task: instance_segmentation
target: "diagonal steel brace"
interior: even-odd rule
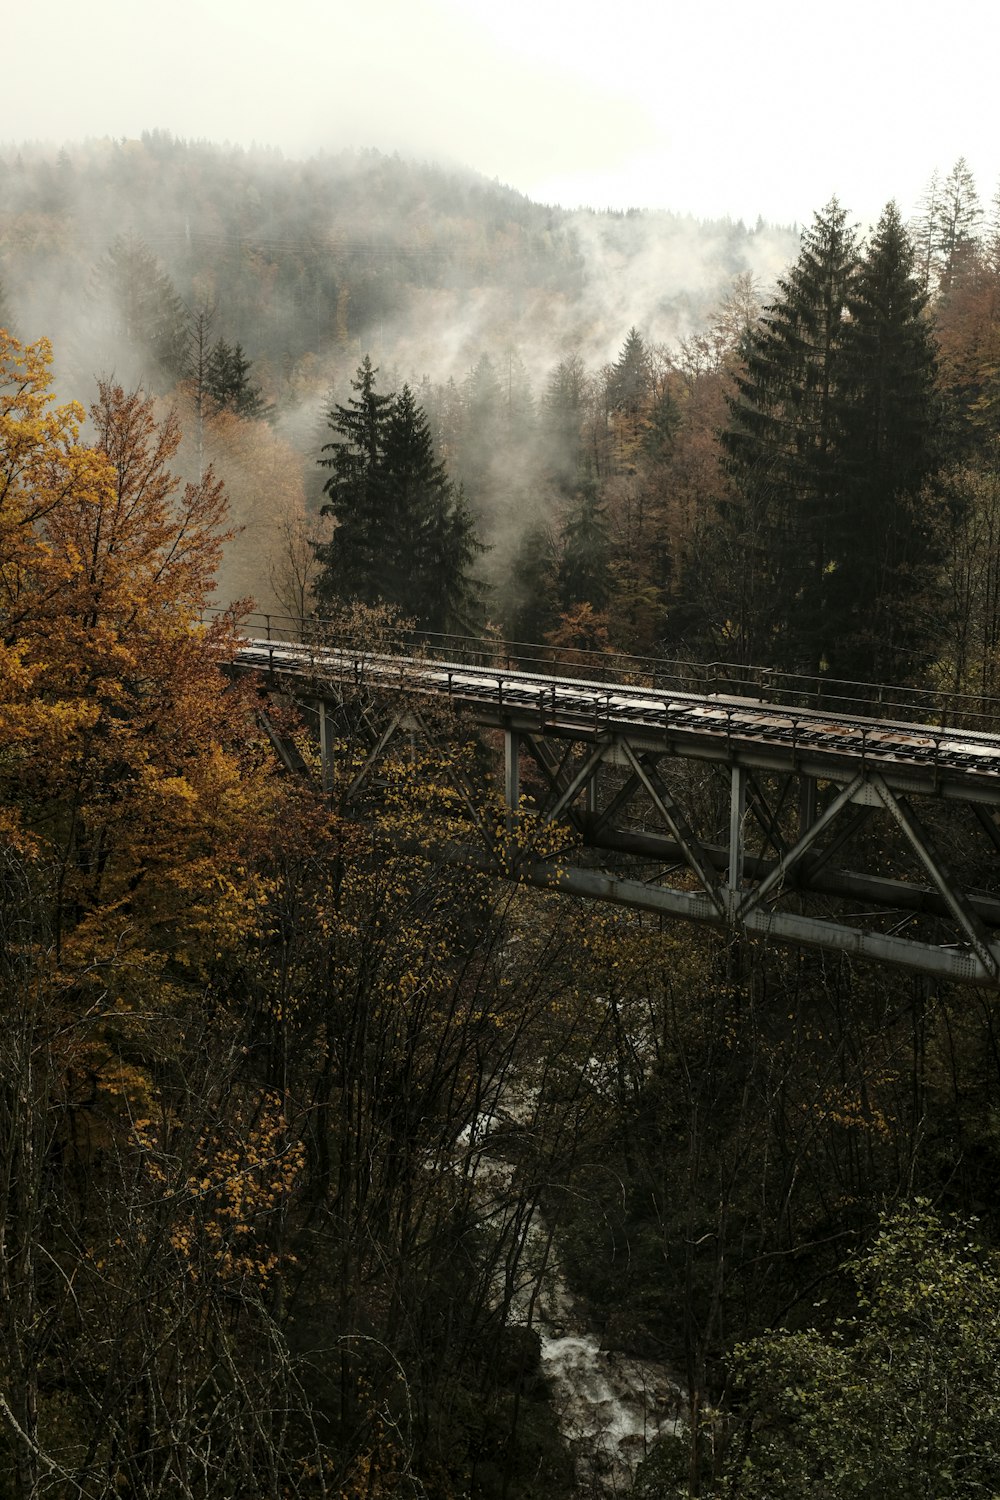
[[[668,788],[653,765],[644,764],[636,755],[626,740],[621,747],[635,775],[645,789],[653,804],[680,846],[686,863],[697,878],[721,916],[725,914],[725,907],[718,890],[713,871],[683,813],[674,800]]]
[[[742,920],[753,910],[776,888],[780,886],[793,868],[814,844],[824,830],[851,801],[864,782],[864,777],[860,772],[848,786],[844,787],[823,812],[776,864],[768,875],[758,886],[747,891],[736,912],[736,920]]]
[[[881,777],[875,776],[870,778],[884,805],[894,818],[931,878],[980,961],[994,979],[1000,974],[999,954],[990,943],[986,930],[965,894],[957,885],[948,867],[935,850],[928,834],[914,810],[905,798],[895,796]]]

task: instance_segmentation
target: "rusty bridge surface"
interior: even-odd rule
[[[375,643],[324,638],[320,625],[267,619],[236,653],[234,671],[261,673],[265,686],[301,704],[318,730],[324,778],[331,785],[343,717],[363,697],[369,741],[346,797],[359,800],[394,738],[477,732],[494,751],[496,790],[503,789],[509,835],[523,817],[566,830],[558,855],[537,858],[508,836],[501,845],[474,815],[477,790],[466,782],[457,788],[470,813],[470,841],[446,856],[547,888],[784,942],[825,948],[972,984],[1000,987],[1000,731],[1000,705],[949,695],[791,677],[761,669],[576,653],[568,658],[542,648],[445,637],[408,637]],[[448,716],[428,712],[433,703],[449,705]]]

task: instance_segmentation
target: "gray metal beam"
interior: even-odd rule
[[[828,870],[824,850],[808,853],[796,864],[794,888],[798,894],[812,894],[867,904],[890,911],[907,911],[933,917],[951,917],[951,909],[935,888],[850,869]],[[586,841],[588,847],[612,853],[624,854],[658,865],[684,865],[684,852],[677,841],[658,834],[625,829],[604,829]],[[967,899],[982,922],[992,928],[1000,928],[1000,900],[984,890],[966,891]],[[743,860],[745,877],[752,881],[763,880],[775,867],[775,860],[744,853]],[[726,872],[729,861],[729,849],[720,845],[701,844],[702,854],[717,872]]]
[[[545,810],[545,820],[551,822],[557,820],[564,810],[570,806],[590,778],[595,773],[603,758],[607,747],[599,744],[598,747],[585,757],[582,764],[566,786],[561,792],[554,805]]]
[[[985,965],[976,953],[956,948],[944,948],[893,935],[866,931],[812,917],[782,912],[751,912],[743,928],[752,935],[781,942],[827,949],[965,983],[996,986],[995,964]],[[521,865],[516,875],[519,881],[545,889],[626,906],[659,915],[715,926],[723,926],[714,905],[701,893],[681,892],[590,870],[568,868],[538,861]],[[480,850],[464,849],[444,852],[447,859],[504,876],[507,872]],[[1000,959],[1000,947],[990,952],[993,959]]]
[[[735,918],[743,899],[742,892],[744,873],[746,800],[746,772],[741,766],[732,765],[730,779],[731,784],[727,881],[727,909],[731,920]]]
[[[367,779],[369,773],[381,758],[390,741],[403,725],[405,716],[401,715],[394,715],[384,729],[359,770],[351,781],[344,798],[345,803],[352,801],[357,792]]]
[[[567,743],[564,755],[557,761],[556,757],[550,755],[544,740],[536,735],[520,731],[521,744],[541,771],[552,795],[557,798],[565,787],[565,769],[571,758],[574,745],[572,741]],[[583,832],[583,821],[576,809],[570,806],[565,811],[566,818],[581,836]]]
[[[505,764],[504,781],[505,801],[509,814],[516,815],[519,810],[520,800],[520,748],[521,736],[515,731],[507,729],[504,733],[504,746]]]
[[[693,872],[721,916],[724,912],[724,903],[717,889],[711,866],[702,853],[699,843],[682,811],[675,802],[665,784],[653,766],[645,764],[637,758],[626,743],[623,748],[634,773],[642,784],[656,809],[677,840],[689,869]]]

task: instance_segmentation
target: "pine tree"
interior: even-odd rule
[[[974,177],[964,157],[960,157],[941,185],[936,217],[933,222],[932,237],[933,258],[938,272],[941,291],[947,291],[969,257],[976,249],[983,215]]]
[[[935,275],[935,243],[938,225],[942,209],[942,185],[939,171],[935,168],[921,202],[921,211],[911,223],[911,237],[915,251],[915,263],[922,289],[929,294]]]
[[[108,304],[114,335],[136,361],[136,379],[169,386],[184,376],[188,362],[189,319],[172,281],[150,249],[142,241],[131,235],[117,237],[94,272],[94,295]],[[117,368],[121,350],[97,348],[98,362]]]
[[[644,405],[650,389],[651,377],[649,358],[643,338],[634,324],[629,330],[624,344],[617,360],[609,369],[607,381],[608,407],[634,420]]]
[[[457,471],[479,513],[495,510],[498,491],[502,491],[506,473],[500,474],[497,469],[497,455],[505,451],[505,397],[496,369],[489,355],[484,353],[466,378],[462,390],[462,404],[461,441],[456,455]]]
[[[605,396],[610,439],[609,464],[612,472],[631,474],[635,473],[652,391],[652,372],[648,352],[639,331],[633,326],[629,331],[617,361],[607,369]]]
[[[922,315],[925,303],[911,244],[894,205],[888,206],[866,251],[860,256],[843,210],[834,202],[816,218],[794,267],[779,285],[782,296],[753,328],[722,441],[737,497],[722,507],[730,557],[742,555],[743,576],[734,590],[739,600],[733,635],[746,642],[749,654],[772,665],[858,680],[914,680],[926,656],[931,619],[925,603],[935,565],[934,530],[922,491],[936,464],[933,351]]]
[[[541,435],[543,446],[543,464],[557,489],[570,492],[580,470],[582,451],[582,430],[585,396],[585,371],[582,359],[575,353],[559,364],[549,379],[542,402],[541,413]]]
[[[423,410],[417,406],[409,387],[405,384],[391,406],[385,430],[384,455],[387,545],[384,560],[383,595],[428,630],[441,631],[453,625],[470,623],[472,596],[468,574],[477,553],[473,525],[460,491],[455,494],[444,465],[435,458],[429,425]]]
[[[522,450],[529,444],[535,434],[535,402],[528,373],[521,357],[512,346],[505,351],[503,367],[503,422],[505,443],[511,449]]]
[[[549,526],[543,521],[537,521],[526,528],[514,553],[509,573],[504,612],[505,622],[513,641],[539,644],[555,626],[558,614],[557,589],[558,558],[555,538]]]

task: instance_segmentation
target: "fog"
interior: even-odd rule
[[[181,141],[157,131],[131,141],[98,140],[53,150],[25,145],[0,152],[0,278],[12,331],[22,339],[51,338],[60,395],[89,401],[98,374],[180,403],[184,425],[184,345],[197,314],[209,314],[213,335],[242,348],[271,412],[256,439],[239,423],[216,424],[207,443],[186,443],[186,478],[210,459],[228,484],[240,537],[229,549],[222,593],[278,607],[273,575],[286,566],[276,555],[319,504],[324,473],[316,466],[331,404],[348,401],[357,364],[370,353],[384,391],[410,384],[425,406],[453,480],[462,482],[491,552],[486,571],[495,579],[507,568],[527,524],[553,516],[539,479],[549,465],[532,418],[559,363],[575,357],[597,386],[633,326],[663,360],[709,319],[738,276],[749,276],[764,294],[797,249],[795,227],[705,220],[663,212],[601,213],[550,208],[470,172],[363,150],[288,160],[280,153]],[[455,412],[469,409],[476,370],[491,416],[454,427]]]
[[[968,43],[991,36],[995,18],[988,0],[965,0],[945,21],[929,0],[884,0],[878,7],[845,0],[835,16],[783,0],[678,7],[623,0],[611,9],[595,0],[491,3],[487,0],[382,0],[378,7],[296,0],[278,10],[260,0],[177,0],[168,14],[114,0],[97,0],[84,11],[64,0],[43,6],[16,5],[5,18],[5,135],[60,144],[87,138],[132,138],[159,126],[185,138],[275,147],[294,157],[369,146],[471,167],[538,200],[570,207],[671,210],[696,217],[799,222],[835,193],[869,224],[891,194],[910,215],[931,169],[966,155],[988,195],[1000,172],[992,112],[994,85],[991,48]]]

